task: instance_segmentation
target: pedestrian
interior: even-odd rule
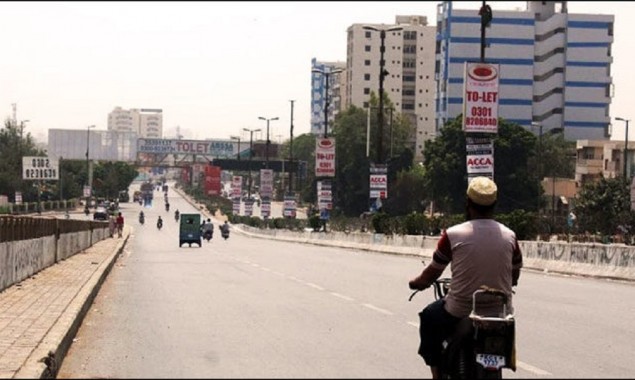
[[[119,212],[116,221],[117,229],[118,233],[118,237],[121,238],[124,224],[124,218],[121,212]]]
[[[116,225],[116,220],[115,216],[111,214],[109,217],[109,229],[110,237],[113,238],[114,236]]]

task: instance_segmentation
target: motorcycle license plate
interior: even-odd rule
[[[477,363],[481,364],[485,369],[492,369],[497,370],[505,366],[505,358],[504,356],[488,354],[477,354],[476,359]]]

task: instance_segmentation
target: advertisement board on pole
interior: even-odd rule
[[[316,137],[316,143],[315,158],[316,156],[315,173],[316,177],[335,177],[335,138],[330,138]]]
[[[466,139],[466,159],[468,182],[473,178],[477,176],[484,176],[494,179],[494,148],[492,140],[489,138],[479,138],[467,136]]]
[[[475,132],[497,133],[498,123],[499,81],[499,64],[471,62],[465,62],[464,82],[463,113],[463,128],[464,132]]]

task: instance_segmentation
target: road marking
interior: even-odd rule
[[[517,360],[517,366],[522,369],[526,371],[531,372],[534,374],[542,376],[553,376],[553,374],[549,372],[520,361]]]
[[[270,269],[266,267],[261,267],[262,270],[269,272],[271,272],[271,269]]]
[[[325,290],[324,288],[320,286],[313,283],[306,282],[308,283],[305,284],[313,288],[320,290]]]
[[[260,265],[256,263],[251,263],[251,266],[256,267],[260,267]]]
[[[417,328],[419,328],[419,323],[415,322],[408,321],[407,324],[408,324]]]
[[[364,306],[368,308],[384,314],[389,315],[394,315],[393,313],[387,310],[383,309],[382,309],[371,304],[361,304]]]
[[[300,280],[297,278],[293,276],[288,276],[289,279],[297,282],[302,282],[304,281]]]
[[[350,297],[334,292],[330,292],[330,294],[336,297],[349,301],[354,301],[354,299]]]
[[[276,275],[284,277],[284,274],[280,272],[274,271],[270,272]]]

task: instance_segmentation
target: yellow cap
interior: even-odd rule
[[[487,206],[494,204],[497,198],[497,187],[495,183],[487,177],[481,177],[474,177],[469,183],[468,188],[466,193],[469,199],[478,205]]]

